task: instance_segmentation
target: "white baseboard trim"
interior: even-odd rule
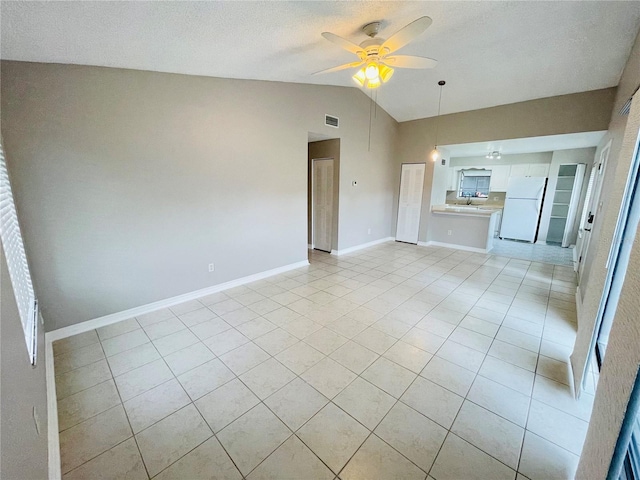
[[[443,242],[431,241],[425,242],[418,242],[418,246],[435,246],[449,248],[453,249],[473,252],[478,253],[488,253],[490,250],[475,247],[463,246],[464,245],[451,244]]]
[[[308,249],[310,250],[314,249],[314,245],[312,244],[308,244]]]
[[[392,241],[396,241],[394,237],[387,237],[373,241],[339,250],[332,250],[331,253],[333,255],[339,256],[347,254],[363,249],[367,248],[384,243]]]
[[[57,340],[105,326],[140,315],[179,304],[191,300],[256,281],[309,265],[308,259],[234,280],[130,309],[54,330],[45,334],[46,390],[47,397],[48,435],[48,468],[50,480],[61,480],[61,466],[58,427],[58,420],[53,349],[52,343]]]
[[[169,298],[123,311],[107,315],[66,327],[60,328],[47,333],[47,339],[52,342],[64,338],[105,326],[124,320],[199,298],[208,295],[256,281],[309,265],[308,260],[302,261],[244,277],[202,289]]]
[[[582,306],[582,297],[581,293],[580,286],[577,286],[576,289],[575,297],[576,307],[576,318],[579,325],[581,320]]]
[[[48,443],[48,476],[49,480],[61,480],[61,464],[59,442],[57,402],[55,379],[53,348],[47,332],[45,335],[45,359],[46,381],[47,411]]]

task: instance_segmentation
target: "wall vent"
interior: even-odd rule
[[[619,112],[620,115],[622,116],[626,116],[629,114],[632,100],[632,98],[629,98],[621,108]]]
[[[335,128],[339,128],[339,118],[331,115],[325,114],[325,125],[328,126]]]
[[[622,116],[626,116],[629,114],[631,105],[633,99],[636,94],[640,90],[640,86],[638,86],[631,96],[629,98],[621,108],[620,107],[619,114]]]

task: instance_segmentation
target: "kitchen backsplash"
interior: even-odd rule
[[[471,198],[471,203],[476,204],[491,205],[504,206],[506,194],[506,192],[490,192],[487,199]],[[467,204],[467,199],[463,199],[457,198],[457,191],[448,190],[446,198],[446,204],[459,204],[463,205]]]

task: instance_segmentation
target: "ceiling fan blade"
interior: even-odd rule
[[[354,62],[341,65],[324,70],[313,73],[312,75],[316,75],[330,73],[339,71],[360,66],[365,63],[362,61],[358,61]]]
[[[401,29],[384,42],[380,50],[387,48],[389,53],[394,52],[410,42],[416,37],[425,31],[432,23],[432,19],[428,16],[424,16],[410,23]]]
[[[361,47],[335,34],[328,32],[323,32],[322,35],[324,38],[346,50],[353,53],[357,55],[364,51]]]
[[[438,61],[430,58],[424,57],[405,55],[396,55],[384,57],[381,61],[389,66],[394,67],[401,68],[422,69],[433,68],[437,65]]]

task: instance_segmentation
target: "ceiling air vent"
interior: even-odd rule
[[[331,115],[325,114],[325,125],[330,127],[339,128],[339,118]]]

